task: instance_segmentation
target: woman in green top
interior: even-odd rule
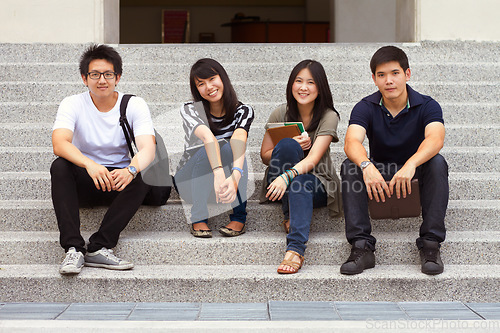
[[[333,105],[332,95],[323,66],[319,62],[312,60],[304,60],[295,66],[290,76],[287,87],[287,104],[279,107],[270,115],[268,123],[281,122],[303,122],[306,132],[299,136],[283,139],[274,145],[268,132],[265,133],[261,148],[261,157],[264,164],[268,165],[265,178],[261,200],[281,201],[285,219],[283,224],[287,233],[287,250],[284,259],[278,268],[278,273],[287,274],[296,273],[302,266],[314,207],[328,206],[331,216],[339,215],[341,211],[340,181],[331,162],[329,146],[331,142],[338,142],[337,131],[339,116]]]

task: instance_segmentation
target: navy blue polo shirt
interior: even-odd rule
[[[369,140],[370,158],[377,162],[404,164],[417,150],[424,138],[425,128],[428,124],[436,121],[444,124],[441,107],[435,100],[428,96],[423,95],[417,92],[407,85],[408,99],[407,106],[394,118],[381,102],[382,98],[380,91],[366,97],[356,104],[351,113],[349,125],[356,124],[365,128],[368,140]]]

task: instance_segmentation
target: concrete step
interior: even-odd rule
[[[438,81],[436,82],[415,82],[411,85],[422,94],[429,95],[438,101],[446,102],[453,101],[470,102],[481,101],[487,103],[498,102],[498,81],[470,81],[448,82]],[[20,82],[0,82],[0,89],[4,92],[0,97],[0,102],[20,102],[31,100],[42,102],[59,102],[66,96],[77,94],[85,90],[82,82],[68,81],[38,82],[32,81]],[[184,82],[171,81],[167,83],[143,82],[119,82],[120,90],[138,95],[151,103],[178,101],[180,103],[191,99],[188,79]],[[286,86],[286,82],[276,82],[272,81],[258,82],[235,82],[234,87],[238,94],[239,99],[248,103],[276,101],[277,102],[284,101]],[[345,82],[330,82],[334,101],[356,103],[363,97],[377,91],[371,82],[357,82],[347,81]]]
[[[450,147],[454,146],[463,147],[496,147],[500,145],[500,125],[492,124],[470,124],[468,125],[447,125],[446,129],[445,146]],[[28,124],[4,123],[0,125],[0,139],[3,147],[18,147],[21,145],[25,147],[51,147],[51,136],[53,123],[36,123]],[[166,143],[168,149],[183,147],[184,141],[184,131],[182,127],[182,122],[179,115],[179,119],[172,119],[167,123],[160,123],[155,126],[156,130],[164,137],[173,138]],[[263,123],[252,124],[247,143],[249,147],[260,147],[265,132]],[[339,126],[337,134],[342,143],[343,141],[347,126]]]
[[[138,265],[158,265],[162,264],[183,265],[268,265],[279,264],[283,258],[283,254],[286,249],[286,238],[284,232],[249,232],[239,237],[227,238],[215,232],[212,239],[199,239],[186,232],[130,232],[126,231],[121,234],[119,243],[115,249],[118,255],[131,261]],[[18,264],[60,264],[64,258],[64,252],[59,245],[59,232],[18,232],[6,231],[0,233],[0,262],[5,265]],[[455,231],[447,233],[447,238],[441,248],[442,259],[446,264],[461,265],[478,265],[497,264],[500,259],[500,231]],[[415,243],[418,233],[400,232],[374,232],[373,235],[377,238],[376,263],[382,265],[417,265],[421,262]],[[319,232],[311,233],[305,256],[308,264],[315,265],[340,265],[349,257],[350,247],[343,232]],[[91,234],[85,233],[83,238],[88,239]],[[43,251],[33,251],[33,249],[43,249]]]
[[[500,65],[499,61],[481,62],[421,62],[418,58],[411,62],[412,82],[450,82],[463,81],[465,77],[469,81],[483,81],[486,76],[491,81],[500,81]],[[78,59],[68,59],[64,62],[50,63],[24,63],[16,62],[0,63],[0,81],[19,82],[31,81],[42,82],[51,82],[73,80],[77,83],[81,81],[78,66]],[[125,63],[123,68],[122,83],[145,82],[188,82],[190,69],[193,63],[184,62],[180,63],[167,62]],[[297,63],[293,61],[279,62],[272,62],[264,61],[258,64],[246,62],[235,62],[229,59],[222,64],[233,82],[261,82],[263,78],[286,84],[289,78],[290,72]],[[372,83],[371,72],[367,63],[355,62],[346,62],[342,63],[327,61],[321,61],[330,82],[337,84],[341,82],[359,82]]]
[[[500,117],[497,112],[500,107],[500,103],[469,102],[454,102],[440,101],[444,116],[446,126],[451,125],[462,125],[477,124],[500,125]],[[50,102],[31,101],[7,102],[0,102],[0,110],[4,111],[3,116],[0,123],[48,123],[52,124],[55,119],[59,103],[65,97],[61,95],[58,101]],[[180,118],[179,111],[183,102],[188,101],[160,102],[153,102],[146,100],[150,109],[153,120],[156,125],[160,125],[168,120]],[[254,107],[255,113],[254,123],[266,123],[270,114],[276,107],[285,102],[284,96],[275,102],[258,102],[242,100],[249,103]],[[347,126],[350,114],[356,102],[344,102],[335,100],[335,107],[339,112],[341,116],[341,120],[339,124],[339,128]],[[365,96],[360,95],[358,100]],[[129,91],[122,91],[126,93]]]
[[[493,162],[500,159],[500,150],[495,147],[444,147],[441,152],[447,161],[450,172],[500,172],[500,166]],[[0,172],[19,172],[46,171],[50,169],[51,164],[55,158],[51,147],[0,147],[0,153],[4,158],[0,160]],[[266,167],[261,161],[260,154],[260,149],[256,147],[252,147],[247,149],[247,157],[252,172],[264,172]],[[331,156],[334,167],[339,170],[341,164],[346,157],[341,143],[331,145]],[[182,155],[182,148],[173,148],[168,150],[172,173],[174,173]]]
[[[49,172],[0,172],[0,200],[47,200],[51,198],[50,191],[50,176]],[[450,182],[450,200],[497,200],[500,195],[500,178],[498,173],[450,173],[449,184]],[[263,173],[250,174],[249,193],[249,199],[258,199],[262,183]],[[179,197],[173,190],[171,198],[174,199]],[[252,193],[253,188],[251,184],[256,184]],[[254,178],[254,183],[250,181]]]
[[[500,265],[447,265],[444,272],[437,276],[428,276],[421,273],[419,265],[380,265],[357,276],[344,276],[340,274],[338,265],[310,265],[306,262],[301,271],[290,276],[276,274],[276,265],[139,265],[131,271],[112,271],[86,267],[77,277],[61,277],[58,272],[58,265],[2,265],[0,272],[0,291],[3,302],[226,302],[266,302],[270,300],[299,301],[331,301],[333,294],[336,301],[452,301],[475,302],[498,302],[497,288],[500,281]]]
[[[0,152],[4,157],[0,162],[0,292],[3,302],[100,302],[104,301],[255,302],[274,300],[330,300],[333,294],[337,300],[356,301],[459,301],[497,302],[500,273],[498,262],[500,227],[498,216],[500,205],[498,158],[500,58],[500,43],[454,42],[399,44],[408,53],[413,73],[411,85],[422,93],[433,96],[443,107],[447,130],[447,141],[443,152],[450,165],[451,200],[446,218],[448,237],[442,248],[446,272],[433,278],[421,273],[414,241],[418,234],[420,218],[373,221],[374,235],[378,238],[377,267],[357,276],[340,276],[339,266],[349,254],[349,246],[344,239],[344,218],[328,218],[327,208],[315,209],[305,267],[295,276],[280,276],[275,272],[285,250],[285,236],[279,226],[282,216],[279,204],[259,205],[256,200],[264,170],[258,155],[264,125],[271,111],[285,100],[285,86],[292,67],[302,59],[312,58],[321,61],[326,68],[337,108],[342,116],[339,131],[340,143],[332,145],[332,156],[337,167],[343,159],[342,144],[349,115],[355,103],[375,90],[368,67],[370,57],[381,44],[320,44],[116,45],[124,60],[124,75],[118,90],[139,95],[150,105],[155,124],[162,134],[180,138],[168,148],[174,162],[179,158],[183,133],[165,125],[179,120],[179,106],[191,98],[188,85],[188,69],[200,57],[214,57],[226,67],[241,100],[255,107],[256,117],[250,134],[249,153],[256,190],[248,204],[248,233],[236,238],[196,239],[189,234],[183,208],[175,191],[167,205],[158,208],[142,207],[125,230],[117,248],[118,254],[135,262],[137,267],[128,273],[86,268],[78,277],[61,277],[57,271],[64,254],[58,244],[57,226],[50,198],[51,129],[59,103],[65,96],[85,91],[78,73],[78,61],[85,44],[0,44],[0,108],[3,116],[0,125]],[[82,229],[86,237],[98,227],[106,208],[81,209]],[[209,220],[213,230],[228,222],[225,212]]]
[[[6,200],[0,202],[0,231],[57,231],[57,224],[51,200]],[[500,200],[450,200],[445,220],[447,231],[500,231],[500,224],[497,219],[500,212]],[[132,232],[157,231],[188,232],[188,219],[179,200],[169,199],[167,205],[160,207],[153,207],[141,206],[125,230]],[[253,200],[248,202],[247,211],[247,232],[283,232],[280,224],[283,219],[280,203],[260,204]],[[409,232],[418,233],[421,222],[421,217],[392,220],[380,220],[372,221],[372,229],[377,232]],[[327,208],[314,209],[310,232],[344,232],[344,219],[340,217],[333,218],[329,217]],[[80,208],[81,229],[86,232],[97,230],[106,211],[107,207],[97,207],[93,209]],[[209,225],[214,230],[228,223],[229,211],[210,218]]]
[[[368,66],[372,54],[383,44],[377,43],[330,43],[318,44],[314,43],[306,44],[232,44],[189,44],[115,45],[125,64],[138,63],[194,63],[197,59],[205,57],[212,57],[219,60],[223,63],[227,62],[262,63],[264,58],[267,62],[288,63],[297,63],[304,59],[315,59],[319,61],[341,63],[360,62]],[[493,59],[500,59],[499,42],[443,41],[436,42],[424,41],[419,43],[411,43],[393,44],[404,49],[411,62],[443,62],[447,63],[460,62],[466,63],[473,62],[489,62]],[[39,63],[65,62],[70,61],[76,63],[87,45],[83,44],[0,44],[0,62]]]

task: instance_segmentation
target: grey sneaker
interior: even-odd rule
[[[84,263],[84,255],[73,247],[71,247],[67,252],[65,258],[60,266],[59,273],[64,275],[71,274],[76,274],[80,273]]]
[[[85,254],[85,266],[93,267],[104,268],[115,270],[124,270],[131,269],[134,267],[133,263],[124,260],[117,257],[113,254],[113,250],[109,249],[103,247],[103,248],[95,252]]]

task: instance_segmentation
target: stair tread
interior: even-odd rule
[[[137,241],[144,242],[176,242],[181,241],[185,243],[199,243],[200,240],[192,236],[186,226],[186,231],[128,231],[125,229],[121,234],[120,243],[128,243]],[[201,241],[207,243],[221,242],[222,243],[253,243],[282,241],[285,236],[284,232],[268,231],[256,231],[248,232],[239,237],[225,237],[218,235],[216,230],[214,230],[215,237]],[[51,241],[58,240],[59,231],[0,231],[0,242]],[[500,231],[484,230],[486,231],[468,230],[460,231],[447,231],[446,242],[497,242],[500,237]],[[413,243],[416,236],[415,232],[396,231],[392,232],[382,231],[377,231],[373,233],[381,242],[409,242]],[[319,232],[310,232],[310,238],[312,243],[339,241],[345,242],[345,232],[340,232],[323,231]],[[82,232],[83,237],[89,236],[91,232]]]
[[[91,268],[85,269],[76,277],[80,279],[93,279],[97,278],[108,279],[154,279],[165,280],[183,278],[190,278],[194,279],[205,278],[229,280],[236,278],[245,279],[278,279],[284,276],[276,274],[277,265],[137,265],[134,269],[126,271],[117,271]],[[411,279],[427,280],[431,279],[442,280],[453,278],[462,279],[494,277],[500,281],[500,265],[446,265],[444,273],[431,277],[420,273],[420,265],[378,265],[358,275],[350,276],[345,276],[339,273],[340,265],[304,265],[299,274],[294,274],[289,278],[304,279],[325,279],[329,280],[346,279],[364,280],[369,279]],[[27,265],[1,265],[0,278],[14,277],[31,278],[61,278],[58,269],[59,265],[47,265],[29,264]]]

